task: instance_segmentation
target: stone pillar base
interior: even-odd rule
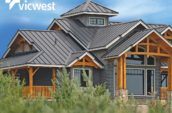
[[[128,101],[128,90],[120,89],[122,90],[116,90],[116,94],[115,95],[116,97],[121,99],[125,101]]]

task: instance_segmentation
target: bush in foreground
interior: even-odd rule
[[[54,94],[54,99],[51,101],[46,101],[48,100],[42,98],[38,98],[33,100],[29,99],[23,99],[21,95],[22,87],[17,79],[15,79],[8,75],[4,75],[0,72],[0,113],[82,113],[132,113],[136,113],[136,109],[137,103],[134,99],[130,99],[128,102],[124,102],[118,99],[113,100],[110,95],[110,94],[106,89],[104,85],[96,86],[94,88],[90,80],[90,79],[85,76],[84,76],[87,81],[87,83],[88,87],[84,88],[80,88],[80,87],[75,80],[71,80],[70,81],[69,76],[65,69],[60,75],[60,77],[57,81],[57,88],[55,93]],[[160,104],[156,104],[158,105],[151,106],[150,113],[166,113],[162,106]],[[161,110],[161,112],[157,112],[157,109]]]

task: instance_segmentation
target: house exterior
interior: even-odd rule
[[[118,12],[112,10],[101,5],[90,1],[92,2],[86,2],[61,15],[61,18],[53,20],[48,29],[43,31],[33,30],[19,30],[10,42],[6,51],[3,57],[0,61],[0,69],[5,72],[9,72],[12,76],[17,77],[22,80],[24,79],[26,83],[22,93],[25,95],[37,96],[39,92],[46,96],[50,96],[50,88],[55,89],[55,84],[51,81],[55,79],[61,69],[65,67],[68,71],[72,79],[77,79],[81,85],[81,87],[85,87],[86,83],[83,78],[83,68],[88,76],[92,76],[94,85],[97,85],[105,83],[107,88],[111,93],[111,95],[115,97],[121,95],[124,97],[133,96],[136,98],[155,98],[166,99],[171,96],[172,92],[172,44],[171,46],[172,38],[172,30],[171,26],[167,25],[148,24],[140,20],[128,22],[110,22],[110,17],[117,16]]]

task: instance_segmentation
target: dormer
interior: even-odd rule
[[[103,26],[107,26],[109,22],[109,17],[117,16],[118,14],[118,12],[114,11],[99,4],[93,2],[89,0],[86,2],[85,2],[82,4],[61,15],[62,19],[63,18],[78,19],[79,20],[86,26],[100,26],[98,27]]]

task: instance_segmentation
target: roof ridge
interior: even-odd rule
[[[83,2],[83,3],[77,6],[66,12],[60,15],[61,17],[68,13],[69,12],[81,6],[87,2]]]
[[[120,24],[112,25],[107,25],[110,26],[116,26],[126,24],[137,22],[142,21],[143,20],[133,20],[135,21],[124,22],[118,23]]]
[[[100,4],[92,1],[89,2],[92,3],[93,3],[102,7],[112,11],[113,12],[115,12],[119,14],[119,12],[113,10]]]
[[[53,32],[57,30],[43,30],[31,29],[22,29],[18,31],[27,31],[40,32]]]

